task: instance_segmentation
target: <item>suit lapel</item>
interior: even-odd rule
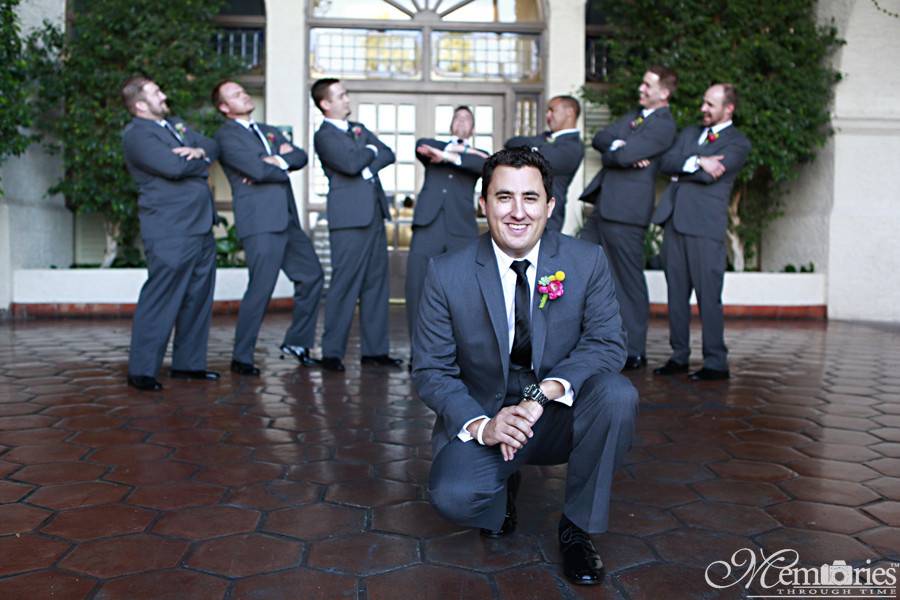
[[[539,309],[541,295],[534,289],[531,314],[532,332],[532,361],[535,373],[540,380],[540,372],[547,332],[547,318],[548,312],[551,308],[551,303],[546,304],[543,309]],[[549,232],[543,236],[536,269],[535,280],[535,289],[540,278],[560,270],[557,258],[558,243],[559,239],[557,234]]]
[[[509,337],[507,319],[502,289],[496,259],[491,242],[490,234],[483,234],[480,239],[476,259],[477,264],[476,275],[483,298],[488,311],[500,352],[503,376],[505,382],[508,375],[509,365]]]

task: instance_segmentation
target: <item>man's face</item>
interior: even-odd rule
[[[329,118],[340,119],[347,119],[351,113],[351,107],[349,94],[340,81],[329,86],[328,91],[328,97],[323,99],[321,103],[324,115]]]
[[[480,200],[482,210],[486,216],[492,238],[499,248],[511,257],[521,258],[528,254],[543,234],[547,221],[553,210],[556,201],[552,198],[548,200],[540,172],[537,168],[528,166],[520,168],[508,166],[498,166],[494,171],[488,188]]]
[[[659,76],[655,73],[649,71],[644,74],[643,79],[639,87],[639,102],[642,107],[649,109],[655,109],[667,105],[669,93],[667,89],[661,85]]]
[[[474,119],[472,115],[468,110],[460,109],[455,112],[450,126],[451,134],[456,137],[465,140],[471,137],[474,127]]]
[[[546,122],[550,131],[555,132],[560,130],[574,127],[575,123],[574,114],[571,108],[567,104],[560,99],[552,99],[548,105],[546,115]]]
[[[149,116],[155,119],[160,120],[170,113],[166,101],[167,97],[155,82],[147,82],[142,89],[142,98],[137,101],[136,105],[144,104],[137,108],[142,108]]]
[[[705,92],[701,108],[703,126],[711,127],[731,119],[734,108],[732,104],[725,104],[724,89],[719,85],[713,85]]]
[[[241,85],[233,82],[229,82],[220,87],[220,96],[221,100],[218,109],[228,118],[246,118],[252,113],[255,108],[254,102],[250,96]]]

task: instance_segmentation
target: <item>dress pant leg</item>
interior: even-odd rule
[[[237,361],[250,364],[254,363],[254,353],[259,332],[270,300],[277,281],[280,266],[284,256],[287,243],[287,232],[264,232],[246,237],[242,241],[244,247],[249,276],[248,286],[240,304],[235,333],[235,339],[232,358]]]
[[[365,268],[368,263],[368,244],[369,228],[330,229],[329,235],[331,254],[332,274],[326,301],[324,330],[322,340],[322,357],[344,358],[352,321],[363,282]]]
[[[215,283],[216,263],[216,249],[214,236],[211,232],[201,236],[191,236],[194,247],[194,258],[184,299],[176,319],[173,346],[172,368],[182,370],[204,370],[207,366],[208,341],[211,322]]]
[[[145,239],[144,244],[148,270],[148,278],[142,287],[133,320],[128,366],[128,375],[157,377],[183,298],[188,286],[193,265],[189,259],[191,242],[189,236],[157,239]]]
[[[602,246],[610,263],[624,327],[627,337],[627,355],[632,356],[640,356],[645,354],[649,312],[649,296],[644,271],[644,241],[646,228],[639,226],[609,221],[601,218],[599,224]]]
[[[441,254],[447,250],[448,237],[445,224],[445,217],[443,209],[432,222],[426,225],[413,227],[413,233],[407,260],[405,283],[406,312],[409,336],[412,338],[418,314],[418,307],[427,272],[428,263],[430,259]]]
[[[691,314],[690,310],[691,280],[686,247],[686,237],[674,230],[671,218],[665,225],[662,249],[662,255],[667,286],[668,314],[670,334],[670,345],[672,349],[671,360],[681,364],[688,364],[690,357],[690,326]]]
[[[600,210],[598,205],[595,205],[593,210],[584,223],[580,233],[579,234],[579,238],[586,241],[597,244],[601,244],[601,239],[599,223],[600,219]]]
[[[366,254],[367,258],[360,295],[360,314],[361,355],[366,356],[384,355],[389,353],[389,266],[385,226],[383,220],[379,214],[369,228],[366,244]]]
[[[728,370],[727,349],[724,339],[724,318],[721,298],[726,264],[726,251],[724,242],[703,237],[687,236],[686,245],[691,276],[696,292],[702,327],[703,367],[721,370]]]
[[[312,243],[308,236],[295,222],[291,221],[286,232],[287,236],[287,245],[281,265],[282,269],[294,285],[292,322],[285,334],[283,343],[309,348],[314,345],[316,324],[319,304],[324,284],[324,274],[319,260]]]

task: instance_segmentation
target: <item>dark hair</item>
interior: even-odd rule
[[[576,119],[580,116],[581,110],[580,104],[577,99],[572,96],[568,95],[558,95],[550,99],[550,103],[554,100],[559,100],[565,104],[574,111]]]
[[[733,106],[733,111],[736,112],[738,104],[738,94],[734,85],[730,83],[721,83],[719,84],[723,89],[723,106],[730,104]]]
[[[677,88],[678,78],[674,70],[671,69],[662,65],[653,65],[647,69],[647,72],[654,73],[659,77],[660,85],[669,91],[669,100],[675,93]]]
[[[233,80],[229,79],[225,79],[218,82],[213,89],[211,93],[211,101],[214,109],[219,110],[219,106],[223,101],[221,93],[221,88],[225,85],[229,83],[233,83]]]
[[[455,107],[453,111],[453,113],[454,117],[456,113],[460,111],[465,111],[469,113],[472,117],[472,118],[474,122],[474,113],[471,108],[467,105],[460,105],[456,107]]]
[[[500,166],[507,166],[517,169],[528,167],[536,168],[540,172],[548,201],[552,196],[552,183],[553,179],[549,163],[537,150],[523,147],[503,149],[495,153],[486,160],[482,172],[482,182],[481,195],[486,198],[488,189],[495,169]]]
[[[127,110],[133,114],[136,102],[143,99],[143,89],[147,84],[153,81],[144,75],[136,75],[130,77],[122,84],[121,93],[123,102]]]
[[[324,112],[321,105],[321,101],[327,99],[329,95],[328,89],[333,85],[340,82],[340,80],[335,78],[323,78],[315,81],[311,88],[311,95],[317,108]]]

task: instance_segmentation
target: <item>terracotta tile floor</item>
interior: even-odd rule
[[[640,434],[614,489],[610,532],[595,537],[610,574],[600,589],[574,589],[560,577],[554,533],[563,491],[564,468],[527,468],[519,504],[520,528],[511,538],[491,541],[441,520],[426,501],[431,414],[413,395],[406,370],[360,369],[355,349],[344,375],[304,369],[278,357],[276,346],[289,317],[274,313],[265,323],[258,355],[263,378],[240,378],[227,372],[234,318],[216,318],[210,345],[211,367],[224,372],[219,383],[174,382],[163,376],[164,394],[140,394],[123,386],[130,322],[122,320],[17,322],[0,324],[0,599],[207,599],[600,598],[647,599],[740,597],[739,591],[715,592],[703,580],[706,564],[728,558],[737,548],[796,549],[808,563],[900,560],[900,328],[855,323],[729,321],[733,379],[728,383],[691,384],[684,379],[654,379],[648,368],[632,376],[641,393]],[[667,355],[665,321],[653,321],[650,336],[651,368]],[[392,309],[394,350],[399,356],[408,354],[402,309]]]

